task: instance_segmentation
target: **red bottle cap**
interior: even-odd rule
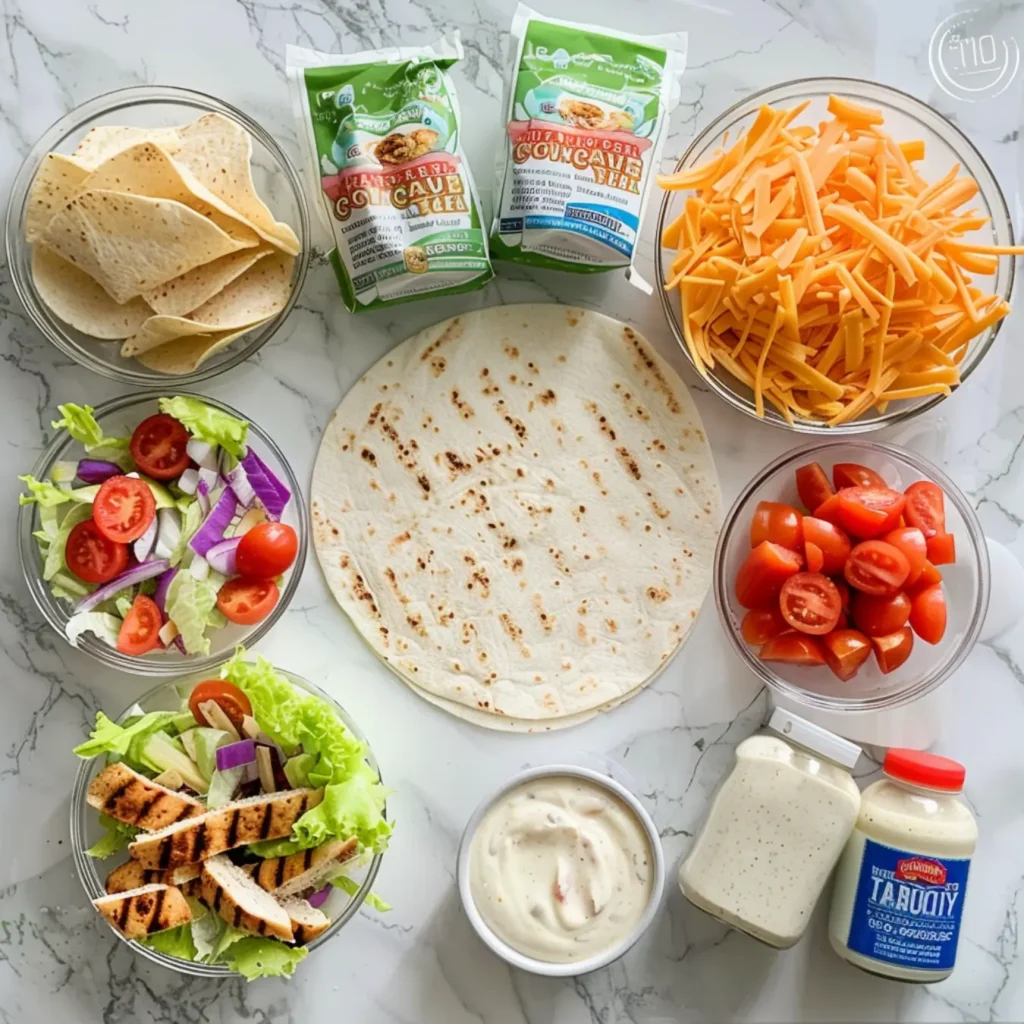
[[[965,778],[965,767],[954,760],[926,752],[907,748],[891,748],[887,751],[882,768],[884,773],[892,778],[923,787],[938,790],[953,792],[961,792]]]

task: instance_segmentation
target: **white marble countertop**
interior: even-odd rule
[[[670,884],[654,928],[622,962],[590,976],[561,982],[511,972],[479,943],[461,912],[452,877],[461,826],[484,792],[520,766],[562,759],[609,758],[647,801],[659,826],[672,876],[739,741],[759,726],[768,699],[725,646],[710,602],[685,650],[651,688],[613,713],[559,735],[523,737],[489,733],[452,720],[407,691],[366,650],[329,595],[312,557],[292,607],[260,650],[335,693],[367,731],[391,786],[397,829],[377,886],[396,909],[383,917],[366,910],[335,940],[303,964],[297,981],[218,984],[187,979],[152,966],[118,942],[86,903],[68,856],[68,793],[75,765],[71,750],[99,706],[116,713],[147,687],[143,681],[101,670],[49,630],[31,604],[16,557],[13,530],[17,474],[34,464],[58,401],[99,402],[123,391],[60,358],[24,317],[0,262],[0,408],[4,409],[0,490],[10,530],[0,556],[0,1015],[3,1024],[342,1020],[371,1024],[606,1024],[728,1020],[1024,1020],[1024,967],[1018,923],[1024,904],[1021,734],[1024,730],[1024,628],[977,647],[950,687],[953,702],[938,749],[966,762],[970,800],[981,828],[956,973],[941,985],[916,988],[874,978],[844,965],[830,952],[820,911],[801,944],[779,955],[697,913]],[[54,0],[48,3],[3,0],[0,48],[0,183],[10,183],[21,157],[49,123],[95,92],[142,83],[177,84],[215,93],[245,109],[296,151],[282,68],[285,43],[346,51],[433,38],[449,27],[460,27],[468,56],[455,73],[465,117],[464,139],[489,209],[491,156],[499,138],[502,56],[515,0],[174,0]],[[717,0],[688,4],[664,0],[549,0],[551,13],[646,31],[690,30],[690,59],[667,153],[675,156],[712,116],[750,91],[783,79],[816,74],[864,75],[904,88],[956,119],[989,157],[1015,211],[1020,211],[1021,80],[997,96],[964,103],[939,88],[928,64],[929,38],[953,6],[933,0]],[[358,319],[344,312],[330,267],[317,259],[290,322],[260,356],[204,389],[253,415],[281,444],[301,479],[308,479],[319,434],[340,397],[360,373],[411,331],[464,309],[504,302],[559,299],[590,305],[636,323],[694,385],[662,322],[659,305],[618,279],[580,279],[504,268],[486,291],[459,299],[426,301]],[[1017,313],[978,373],[941,409],[890,435],[941,464],[970,496],[988,533],[1024,557],[1024,405],[1018,394],[1024,366]],[[745,419],[705,392],[697,395],[728,501],[765,461],[792,446],[793,438]],[[983,11],[994,39],[1024,38],[1018,4]],[[643,260],[650,267],[652,228],[648,222]]]

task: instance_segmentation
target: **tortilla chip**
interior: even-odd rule
[[[239,337],[262,325],[266,321],[262,321],[239,330],[196,336],[167,343],[138,356],[139,361],[149,369],[170,374],[182,374],[192,372],[208,359]]]
[[[178,339],[184,339],[197,335],[207,335],[214,333],[208,325],[196,323],[179,317],[157,315],[148,317],[140,326],[121,346],[121,355],[126,358],[140,355]]]
[[[76,158],[53,152],[46,155],[41,163],[31,186],[25,220],[25,237],[28,242],[34,242],[41,237],[47,225],[56,212],[69,201],[89,172],[88,167]]]
[[[298,255],[301,248],[294,232],[288,225],[278,221],[256,193],[251,171],[252,140],[248,132],[237,123],[219,114],[210,113],[179,129],[180,146],[173,154],[175,161],[187,167],[198,180],[239,214],[262,238],[291,255]]]
[[[259,260],[273,250],[268,244],[261,247],[229,254],[211,262],[194,268],[185,274],[173,279],[146,293],[142,296],[157,314],[182,318],[212,298]]]
[[[259,238],[253,230],[238,219],[229,207],[197,181],[187,169],[176,164],[164,149],[153,142],[146,141],[128,147],[106,160],[87,177],[81,187],[88,189],[115,191],[180,202],[206,217],[228,235],[250,246],[258,246]]]
[[[200,214],[178,202],[105,190],[84,190],[52,219],[43,236],[45,244],[99,282],[116,301],[125,302],[197,266],[244,247]]]
[[[73,155],[78,161],[91,170],[97,168],[104,162],[124,149],[141,142],[151,141],[160,145],[168,152],[173,154],[178,144],[179,127],[143,128],[128,126],[110,126],[105,125],[91,128],[79,143]]]
[[[104,340],[126,338],[136,333],[146,320],[152,316],[152,309],[140,298],[134,298],[124,304],[118,304],[94,279],[38,243],[32,249],[32,277],[39,296],[55,315],[72,327],[95,338]]]

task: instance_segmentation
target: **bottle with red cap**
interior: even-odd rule
[[[848,962],[870,972],[898,980],[929,983],[948,977],[954,967],[970,863],[979,832],[973,815],[961,796],[965,777],[964,767],[953,760],[921,751],[891,747],[883,762],[884,777],[863,791],[858,819],[837,869],[829,926],[830,940],[835,951]]]

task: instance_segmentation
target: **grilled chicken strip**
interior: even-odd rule
[[[105,887],[108,894],[114,894],[153,884],[162,884],[170,886],[180,887],[193,880],[199,878],[200,870],[199,865],[190,865],[163,871],[144,868],[138,861],[130,860],[113,869],[106,879]]]
[[[203,862],[201,881],[203,902],[232,926],[261,935],[273,936],[288,942],[293,942],[293,924],[287,913],[277,900],[258,886],[249,875],[233,864],[226,856],[218,855]]]
[[[177,889],[164,884],[151,884],[94,900],[93,904],[109,923],[129,939],[136,939],[182,925],[192,919],[191,911],[183,894]]]
[[[292,936],[295,943],[301,945],[312,941],[329,927],[330,921],[322,911],[311,906],[306,900],[295,897],[286,897],[278,901],[290,919],[292,927]]]
[[[150,831],[158,830],[204,812],[204,806],[198,800],[155,783],[120,762],[108,766],[93,779],[88,788],[87,801],[89,805],[117,820]]]
[[[299,789],[259,795],[229,804],[175,824],[154,833],[138,836],[128,847],[130,855],[146,868],[164,869],[197,863],[222,852],[261,840],[283,838],[289,835],[295,822],[308,810],[318,805],[323,798],[323,790]]]
[[[334,839],[312,848],[288,856],[267,859],[257,864],[244,865],[243,869],[252,876],[259,886],[279,897],[299,894],[308,890],[318,890],[336,873],[341,864],[353,857],[357,850],[357,840],[352,838],[348,840]]]

